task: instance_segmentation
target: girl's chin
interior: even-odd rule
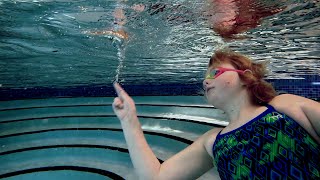
[[[205,94],[207,95],[205,96],[209,104],[213,105],[214,101],[215,103],[215,99],[216,98],[212,97],[212,95]]]
[[[215,95],[213,89],[214,88],[210,89],[206,92],[206,96],[208,100],[209,99],[211,98]]]

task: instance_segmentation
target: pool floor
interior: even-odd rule
[[[0,178],[11,179],[89,179],[138,179],[133,168],[120,124],[112,109],[113,97],[80,97],[78,98],[58,98],[17,100],[0,102],[0,143],[1,147],[0,154]],[[147,140],[160,162],[164,161],[185,148],[201,135],[214,127],[222,127],[228,124],[223,113],[211,106],[207,105],[202,96],[134,96],[139,118]],[[217,171],[213,169],[198,179],[209,179],[218,178]]]

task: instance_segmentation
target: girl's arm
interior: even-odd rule
[[[137,117],[136,110],[134,102],[128,94],[115,82],[114,86],[118,95],[113,102],[113,107],[114,111],[120,120],[128,147],[131,159],[140,179],[145,179],[149,180],[154,179],[163,179],[167,180],[174,179],[195,179],[209,170],[213,167],[211,156],[208,154],[204,144],[209,135],[212,134],[210,131],[199,138],[191,145],[179,153],[167,160],[162,165],[160,163],[148,144],[145,138],[139,121]]]

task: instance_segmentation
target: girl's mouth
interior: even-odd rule
[[[206,93],[207,93],[211,90],[215,88],[213,87],[208,88],[206,89]]]

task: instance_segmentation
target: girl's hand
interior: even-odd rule
[[[136,109],[135,104],[133,100],[122,88],[118,83],[113,83],[114,87],[118,96],[118,97],[115,98],[113,103],[112,105],[115,113],[120,120],[121,121],[129,121],[137,117]]]

